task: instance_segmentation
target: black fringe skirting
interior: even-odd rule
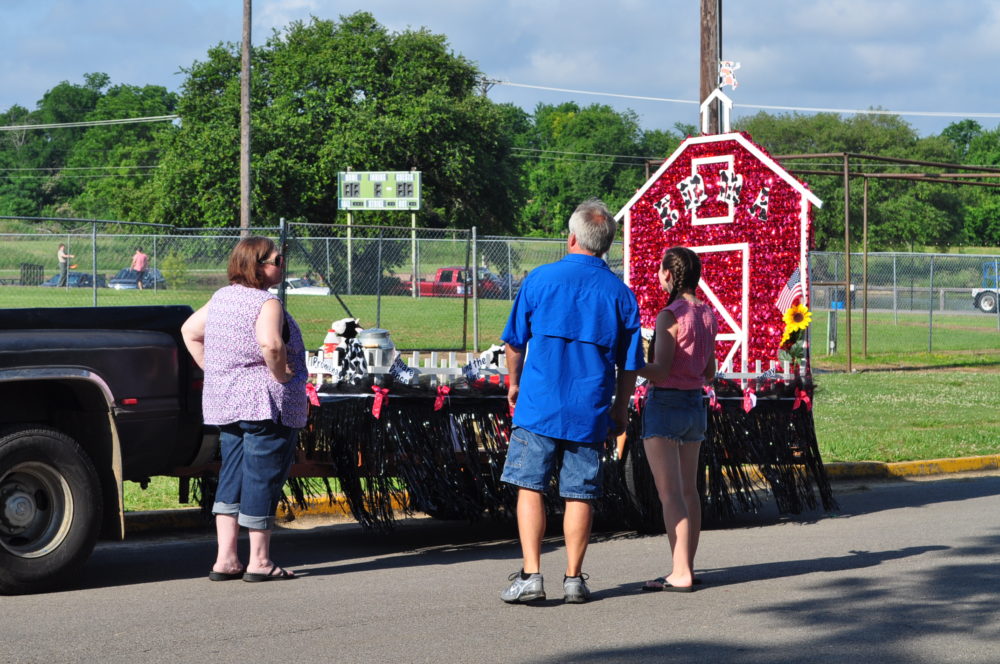
[[[435,394],[413,389],[390,393],[377,419],[372,412],[375,395],[345,392],[321,395],[321,406],[312,409],[308,426],[300,432],[297,460],[312,468],[328,468],[329,477],[291,477],[286,488],[286,504],[304,506],[308,498],[324,494],[332,501],[336,492],[343,495],[355,520],[368,529],[390,528],[398,514],[421,512],[450,520],[513,519],[516,513],[516,489],[500,481],[511,425],[505,394],[499,389],[448,396],[442,408],[434,411]],[[738,399],[720,400],[723,409],[709,412],[709,428],[700,452],[704,471],[698,476],[705,520],[722,520],[758,511],[766,494],[772,495],[780,514],[798,514],[806,510],[836,510],[836,503],[820,457],[811,412],[803,405],[793,410],[789,399],[763,399],[747,414]],[[595,503],[595,518],[607,526],[650,531],[663,529],[660,506],[643,450],[639,415],[633,410],[623,447],[613,440],[604,445],[604,497]],[[554,478],[545,502],[553,515],[562,508]]]

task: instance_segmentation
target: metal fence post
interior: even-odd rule
[[[477,227],[473,226],[471,230],[472,252],[472,274],[471,278],[472,286],[473,308],[473,351],[478,353],[479,331],[479,305],[478,282],[478,266]]]
[[[933,313],[933,308],[934,300],[933,296],[934,276],[934,255],[932,254],[930,258],[929,280],[928,295],[929,322],[928,331],[928,352],[932,352]]]
[[[1000,260],[996,257],[994,257],[994,282],[993,286],[994,290],[997,294],[997,304],[995,308],[997,315],[997,328],[1000,332],[1000,272],[997,271],[1000,264]],[[985,284],[983,284],[984,288]]]
[[[152,260],[153,270],[157,270],[157,236],[154,235],[152,239]],[[158,281],[154,276],[153,280],[154,292],[158,291]]]
[[[898,306],[897,295],[898,297],[897,288],[897,258],[894,253],[892,259],[893,281],[893,304],[894,324],[898,326]]]
[[[284,265],[281,270],[282,280],[278,287],[278,294],[283,308],[287,308],[286,293],[286,289],[288,269],[288,229],[285,218],[282,216],[279,220],[279,243],[278,247],[279,251],[283,256]]]
[[[98,304],[96,269],[97,261],[97,227],[96,222],[91,222],[92,230],[91,234],[92,244],[92,306],[97,308]],[[67,286],[69,285],[69,281],[67,279]]]
[[[511,242],[509,238],[505,243],[507,250],[507,262],[506,283],[509,301],[512,301],[513,297],[513,281],[512,270],[511,247]]]
[[[323,280],[326,281],[326,286],[330,288],[333,293],[333,286],[329,282],[329,278],[331,274],[330,242],[330,237],[324,238],[325,248],[326,269],[324,273],[327,277]]]
[[[382,268],[382,261],[383,241],[384,231],[380,229],[379,234],[377,256],[376,291],[376,328],[381,329],[380,319],[381,317],[381,298],[382,290],[381,286]]]
[[[347,228],[346,255],[347,277],[347,294],[352,296],[352,278],[353,280],[352,270],[352,212],[347,212]]]
[[[419,280],[417,270],[417,245],[416,222],[416,213],[411,213],[411,256],[412,278],[411,298],[417,298],[419,289],[416,285]]]

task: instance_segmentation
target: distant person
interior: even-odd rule
[[[713,379],[716,371],[715,344],[717,321],[711,307],[694,295],[701,276],[701,263],[696,253],[686,247],[672,247],[665,252],[658,273],[659,283],[668,296],[667,305],[658,313],[650,360],[638,373],[653,383],[643,414],[642,438],[647,459],[662,507],[663,518],[671,550],[672,566],[670,573],[645,583],[641,590],[649,591],[691,592],[698,582],[694,575],[694,561],[701,529],[701,505],[697,482],[700,446],[707,428],[707,411],[702,387]]]
[[[57,286],[61,287],[66,286],[68,277],[68,267],[69,269],[68,259],[76,257],[75,256],[66,252],[66,246],[64,243],[60,243],[58,247],[57,254],[59,269],[59,278]]]
[[[591,531],[594,500],[602,496],[601,458],[609,435],[616,436],[626,429],[629,401],[635,386],[636,370],[644,366],[637,299],[601,258],[611,247],[618,225],[603,202],[592,198],[578,206],[569,219],[568,253],[562,260],[535,268],[520,285],[503,335],[510,382],[508,401],[514,413],[506,461],[501,480],[518,487],[517,520],[523,559],[522,569],[509,576],[510,585],[500,596],[507,603],[523,603],[546,598],[539,560],[546,523],[543,493],[549,485],[555,467],[559,467],[559,495],[566,500],[563,523],[567,560],[563,583],[565,603],[584,603],[591,597],[582,566]]]
[[[182,326],[182,335],[193,360],[205,370],[202,409],[205,424],[220,426],[221,465],[213,508],[217,532],[217,558],[208,576],[211,581],[239,579],[250,582],[293,579],[295,574],[282,568],[270,558],[270,542],[277,505],[292,462],[298,431],[306,424],[307,412],[305,348],[299,326],[268,289],[282,282],[284,260],[271,239],[253,236],[240,240],[230,256],[227,273],[229,284],[214,293],[208,303],[196,311]],[[236,550],[240,526],[249,529],[250,553],[248,562],[244,567]]]
[[[132,258],[131,269],[136,272],[137,284],[139,290],[143,290],[143,283],[146,273],[148,262],[148,255],[144,253],[141,248],[137,248],[135,253]]]

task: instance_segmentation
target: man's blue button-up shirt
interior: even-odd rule
[[[600,442],[606,439],[611,425],[610,412],[616,381],[615,368],[635,371],[644,365],[638,306],[634,294],[609,268],[601,258],[582,254],[568,254],[560,261],[538,267],[526,277],[515,299],[502,339],[513,347],[526,351],[513,423],[535,433],[580,442]]]

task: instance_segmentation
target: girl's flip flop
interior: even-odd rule
[[[674,592],[689,593],[694,591],[694,587],[690,586],[684,587],[671,585],[663,576],[658,578],[648,581],[640,588],[645,592]]]

